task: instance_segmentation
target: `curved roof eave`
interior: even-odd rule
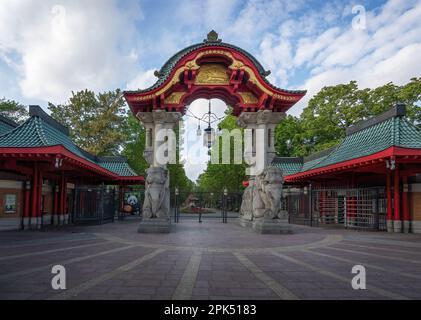
[[[281,88],[277,87],[269,82],[266,78],[267,72],[256,58],[251,54],[243,49],[231,44],[223,42],[213,41],[205,41],[207,42],[198,43],[187,47],[183,49],[178,52],[165,62],[159,72],[158,80],[151,86],[145,89],[133,90],[124,91],[124,93],[132,94],[149,92],[158,88],[166,82],[172,72],[179,61],[189,54],[198,49],[201,49],[207,47],[220,47],[232,49],[244,55],[254,64],[264,82],[272,88],[276,90],[294,94],[305,94],[307,90],[288,90]]]

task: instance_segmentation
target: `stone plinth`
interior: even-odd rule
[[[243,218],[245,217],[241,216],[238,218],[238,222],[242,227],[246,227],[251,228],[253,224],[253,223],[251,219]]]
[[[262,218],[264,219],[256,219],[252,224],[252,229],[256,232],[262,234],[291,234],[292,232],[292,227],[288,222],[287,220],[275,219],[266,219]]]
[[[154,219],[143,219],[141,223],[139,224],[138,229],[138,233],[169,233],[171,230],[170,220],[168,219],[160,219],[156,218]]]

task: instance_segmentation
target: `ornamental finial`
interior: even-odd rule
[[[204,40],[204,42],[222,42],[222,40],[220,39],[218,39],[218,33],[213,30],[211,30],[207,35],[207,39]]]

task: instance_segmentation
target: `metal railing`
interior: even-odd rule
[[[371,230],[386,231],[386,195],[384,187],[374,187],[372,188],[328,188],[310,189],[306,192],[301,189],[294,192],[290,192],[283,198],[285,210],[289,212],[289,219],[290,223],[301,224],[313,226],[326,225],[336,225],[351,229]]]
[[[117,209],[118,200],[114,189],[111,190],[104,186],[77,186],[74,191],[72,211],[71,216],[74,224],[101,224],[114,221],[114,217]]]
[[[242,193],[228,193],[224,194],[224,192],[188,192],[176,191],[171,199],[172,207],[173,221],[176,223],[180,222],[180,218],[197,219],[200,224],[205,219],[221,219],[222,223],[227,223],[228,219],[233,217],[235,212],[239,212],[241,205],[242,197]]]

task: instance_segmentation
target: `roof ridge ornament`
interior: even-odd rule
[[[203,43],[214,42],[222,42],[222,40],[218,38],[218,34],[215,30],[211,30],[207,35],[207,39],[204,39]]]
[[[162,75],[160,71],[159,70],[155,70],[154,72],[154,76],[158,78],[160,78]]]

